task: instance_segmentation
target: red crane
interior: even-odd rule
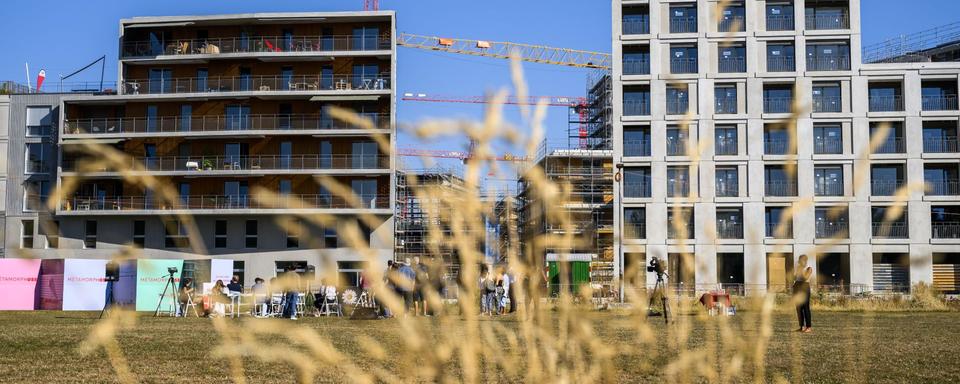
[[[364,0],[364,10],[367,11],[375,11],[379,10],[379,0]]]

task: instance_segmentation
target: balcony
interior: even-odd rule
[[[203,195],[181,196],[177,207],[171,206],[149,197],[141,196],[108,196],[104,197],[88,196],[79,196],[66,199],[61,202],[61,213],[77,213],[101,211],[135,211],[214,210],[319,209],[383,209],[391,207],[389,194],[356,196],[348,200],[338,196],[328,195],[280,195],[268,200],[242,195]]]
[[[838,113],[842,111],[841,97],[835,96],[819,96],[813,98],[813,106],[812,111],[815,113]]]
[[[676,57],[670,59],[670,66],[672,74],[694,74],[698,72],[698,60],[695,58],[674,58]]]
[[[850,56],[809,56],[807,59],[807,71],[841,71],[850,70]]]
[[[841,138],[831,137],[816,137],[814,141],[814,154],[838,154],[842,153],[843,149],[843,143]]]
[[[904,186],[904,180],[871,180],[871,195],[876,196],[894,196],[898,190]]]
[[[734,97],[718,97],[715,101],[715,114],[737,114],[737,99]]]
[[[938,222],[936,221],[931,223],[932,238],[937,239],[960,239],[960,221],[954,221]]]
[[[792,225],[789,224],[789,221],[782,229],[779,222],[773,223],[769,222],[765,224],[765,237],[769,238],[782,239],[788,239],[793,237]]]
[[[132,158],[128,159],[130,169],[141,169],[151,172],[189,172],[201,175],[208,171],[226,171],[247,173],[261,171],[293,171],[316,170],[352,170],[389,169],[390,160],[389,156],[358,155],[315,155],[264,155],[242,156],[212,156]],[[62,161],[62,168],[64,172],[77,172],[85,160],[71,160]],[[120,171],[110,169],[94,170],[87,169],[86,172],[108,172],[115,173]]]
[[[735,222],[728,222],[724,221],[722,222],[717,222],[717,237],[720,239],[743,239],[743,224]]]
[[[805,25],[807,30],[826,30],[849,29],[849,15],[845,12],[841,14],[809,14],[805,16]]]
[[[623,35],[634,35],[649,34],[649,20],[625,19],[622,23]]]
[[[790,113],[792,109],[793,103],[793,97],[766,97],[763,101],[763,113]]]
[[[126,79],[122,84],[123,93],[128,95],[153,94],[219,93],[242,92],[308,92],[332,90],[345,91],[360,90],[364,91],[385,90],[390,89],[390,73],[382,73],[378,75],[323,75],[265,76],[246,76],[171,78],[161,80],[139,79]]]
[[[873,150],[872,154],[894,154],[905,153],[906,149],[905,141],[902,137],[888,136],[884,141],[876,146]]]
[[[667,185],[667,197],[686,197],[690,195],[690,185],[688,181],[682,180],[674,180],[672,181],[668,180]]]
[[[648,101],[644,101],[624,100],[623,105],[624,113],[623,111],[624,116],[646,116],[650,115],[650,105]]]
[[[624,60],[623,65],[623,75],[646,75],[650,74],[650,68],[649,61],[635,60]]]
[[[648,183],[624,183],[623,192],[624,197],[629,198],[643,198],[651,196],[651,185]]]
[[[764,155],[786,155],[791,153],[790,142],[789,140],[781,139],[764,139]]]
[[[716,197],[735,197],[739,196],[739,185],[736,183],[716,183]]]
[[[873,96],[869,97],[869,112],[889,112],[904,111],[903,97],[899,95],[894,96]]]
[[[942,136],[940,137],[925,137],[923,141],[923,150],[927,153],[954,153],[958,152],[958,138],[955,136]]]
[[[667,156],[686,156],[688,148],[688,142],[685,140],[667,140],[666,145],[666,152]]]
[[[816,196],[844,196],[844,187],[842,183],[823,182],[819,182],[814,184],[814,191]]]
[[[903,221],[895,221],[891,222],[872,222],[872,236],[875,238],[881,238],[904,239],[909,238],[909,230],[907,222]]]
[[[624,156],[635,157],[651,156],[651,142],[647,140],[630,140],[628,141],[624,141],[623,145]]]
[[[697,33],[697,16],[689,16],[687,17],[671,17],[669,23],[670,21],[670,33]]]
[[[288,131],[364,129],[356,125],[333,119],[331,117],[317,114],[293,114],[289,115],[257,115],[235,116],[216,115],[206,116],[181,116],[141,117],[70,119],[64,121],[64,134],[98,134],[107,135],[130,134],[167,133],[255,131]],[[362,114],[362,116],[370,119],[374,126],[386,129],[390,116],[386,114]]]
[[[746,72],[746,65],[745,58],[741,57],[721,57],[718,61],[718,71],[721,73],[742,73]]]
[[[765,196],[772,197],[793,197],[797,196],[797,183],[792,181],[767,181],[765,184]]]
[[[671,100],[669,98],[666,102],[666,113],[670,115],[680,115],[687,114],[689,110],[689,101],[686,99],[675,99]]]
[[[926,181],[926,196],[956,196],[960,195],[960,181],[956,180],[935,180],[935,181]]]
[[[132,41],[123,43],[121,51],[123,59],[152,57],[161,55],[178,56],[258,53],[278,53],[295,52],[304,53],[317,52],[392,50],[392,38],[388,36],[373,37],[345,35],[334,35],[332,36],[283,36],[233,37],[198,39],[180,39],[166,43],[147,41]]]
[[[958,108],[957,95],[947,95],[931,96],[922,96],[922,111],[938,111],[957,110]]]
[[[796,67],[795,62],[795,57],[791,56],[768,56],[767,61],[767,72],[794,72]]]
[[[744,16],[735,16],[731,17],[727,17],[719,21],[718,26],[718,32],[724,33],[725,32],[741,32],[745,31],[745,25],[746,21]],[[742,14],[743,9],[740,9]]]
[[[815,225],[815,238],[848,238],[848,223],[844,221],[832,220],[818,220]]]
[[[738,154],[738,144],[737,140],[731,139],[720,139],[715,142],[715,155],[733,156]]]
[[[624,223],[624,232],[623,236],[627,239],[646,239],[646,230],[644,224],[636,223]]]
[[[681,233],[671,219],[667,226],[667,231],[668,239],[679,239],[686,240],[693,239],[695,235],[695,227],[693,223],[689,220],[684,223],[681,227],[686,233]]]
[[[795,20],[793,14],[787,15],[782,14],[780,15],[776,15],[768,14],[766,17],[766,31],[791,31],[795,29]]]

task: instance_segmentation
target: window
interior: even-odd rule
[[[737,127],[715,126],[715,155],[738,155],[738,138]]]
[[[878,122],[870,123],[870,138],[871,142],[875,139],[879,138],[881,135],[885,135],[882,140],[872,149],[872,153],[877,154],[888,154],[905,153],[906,147],[904,137],[903,122]]]
[[[675,74],[698,73],[698,66],[697,49],[696,45],[672,45],[670,49],[670,63],[671,73]]]
[[[302,223],[298,220],[294,219],[289,222],[289,225],[286,229],[286,247],[289,249],[299,248],[300,240],[300,236],[302,229]]]
[[[743,239],[743,213],[741,208],[718,208],[716,214],[716,225],[718,238],[723,239]]]
[[[351,182],[354,195],[360,200],[361,207],[375,208],[377,203],[377,179],[356,179]]]
[[[26,136],[30,137],[39,136],[48,136],[52,134],[53,117],[51,111],[51,107],[47,106],[36,106],[34,107],[27,107],[26,112],[27,117]]]
[[[805,10],[806,20],[806,29],[813,30],[845,29],[849,28],[849,14],[845,5],[832,4],[828,2],[823,5],[813,2],[808,2]]]
[[[847,210],[843,207],[832,207],[828,208],[815,208],[815,236],[818,238],[847,238],[848,229]]]
[[[875,112],[903,111],[902,87],[900,83],[892,82],[887,83],[869,83],[868,90],[869,112]]]
[[[648,87],[625,87],[623,93],[623,112],[624,116],[643,116],[650,115],[650,92]]]
[[[326,228],[323,230],[324,238],[324,248],[338,248],[338,238],[336,230],[330,228]]]
[[[333,163],[332,142],[324,140],[319,143],[319,169],[329,169],[333,167]]]
[[[672,166],[667,168],[667,196],[670,197],[689,196],[690,191],[689,180],[689,166]]]
[[[923,151],[926,153],[953,153],[958,152],[958,130],[956,121],[923,121]]]
[[[931,80],[921,80],[921,92],[922,110],[926,111],[949,110],[958,110],[957,91],[957,85],[955,80],[951,81]]]
[[[21,220],[21,249],[32,249],[34,246],[34,220]]]
[[[651,142],[650,135],[648,127],[624,127],[624,131],[623,146],[624,156],[632,157],[641,156],[650,156]]]
[[[253,89],[252,73],[251,68],[247,67],[240,67],[239,70],[238,87],[237,91],[249,91]]]
[[[696,6],[675,6],[670,8],[670,33],[693,33],[697,32],[697,10]]]
[[[670,207],[668,210],[667,217],[668,239],[692,239],[695,235],[695,223],[694,210],[690,207]]]
[[[282,195],[289,195],[292,191],[292,181],[289,179],[280,179],[279,182],[278,189],[278,193]]]
[[[353,88],[358,89],[371,89],[379,79],[379,66],[376,64],[365,64],[361,65],[353,65]]]
[[[718,32],[741,32],[745,31],[745,6],[741,3],[736,4],[727,4],[722,8],[721,17],[718,23]]]
[[[666,90],[666,114],[684,114],[688,113],[689,105],[689,93],[687,85],[682,85],[678,86],[668,86]]]
[[[97,232],[98,230],[97,225],[97,221],[93,220],[87,220],[85,223],[85,230],[84,243],[83,245],[84,249],[97,249]]]
[[[625,168],[623,171],[623,193],[625,198],[631,198],[650,197],[651,190],[651,176],[649,168]]]
[[[764,86],[763,95],[764,113],[790,113],[793,106],[793,84],[769,84]]]
[[[362,27],[360,28],[354,28],[353,32],[352,45],[352,50],[375,50],[379,49],[379,28],[375,27]]]
[[[896,211],[893,211],[894,207],[890,206],[874,206],[872,209],[872,235],[876,238],[909,238],[909,233],[906,206],[895,207],[899,213],[897,216],[893,216]]]
[[[795,71],[795,51],[793,43],[782,43],[770,42],[767,46],[767,72],[791,72]]]
[[[365,141],[361,142],[356,142],[352,143],[352,154],[351,156],[353,169],[373,169],[377,168],[378,164],[379,151],[377,143],[372,141]]]
[[[283,103],[278,105],[278,117],[277,128],[283,130],[288,130],[292,128],[293,124],[292,117],[293,113],[293,109],[292,105],[287,103]]]
[[[623,34],[627,35],[638,34],[649,34],[649,12],[647,8],[635,7],[637,8],[624,8],[622,24]]]
[[[812,71],[827,71],[850,70],[850,48],[848,43],[844,42],[837,43],[811,44],[807,46],[807,70]]]
[[[765,192],[766,196],[777,197],[791,197],[797,195],[797,184],[794,172],[788,172],[786,165],[768,165],[764,167],[765,185]]]
[[[766,9],[766,31],[788,31],[794,29],[794,8],[791,3],[772,3],[768,2]]]
[[[790,132],[787,128],[779,124],[766,124],[764,130],[764,155],[785,155],[793,151]]]
[[[132,235],[134,245],[140,248],[144,248],[145,244],[145,237],[146,233],[145,226],[145,221],[141,220],[135,220],[133,224],[133,237]]]
[[[45,220],[39,229],[42,235],[46,236],[46,249],[58,249],[59,247],[60,230],[59,221],[55,220]]]
[[[623,75],[645,75],[650,73],[650,61],[649,46],[624,46],[623,59]]]
[[[285,66],[281,68],[280,81],[279,85],[281,90],[290,90],[294,79],[294,72],[293,67],[289,66]]]
[[[667,156],[683,156],[687,155],[688,139],[688,130],[682,128],[675,127],[666,129],[666,134]]]
[[[164,224],[165,230],[165,248],[187,248],[190,246],[186,226],[178,220],[171,220],[173,221],[168,221]]]
[[[814,83],[812,91],[813,103],[813,112],[819,113],[828,112],[834,113],[842,111],[842,95],[840,85],[836,83]]]
[[[214,248],[222,249],[227,247],[227,239],[228,233],[226,220],[216,220],[215,225]]]
[[[184,104],[180,106],[180,118],[179,131],[190,131],[192,127],[192,105],[188,104]]]
[[[148,76],[148,86],[147,93],[155,94],[162,93],[168,93],[173,91],[172,81],[173,81],[171,69],[166,69],[150,68]],[[133,93],[137,93],[136,89]]]
[[[937,163],[928,163],[924,165],[924,181],[926,184],[926,195],[931,196],[953,196],[960,195],[960,172],[958,172],[959,167],[955,164]]]
[[[624,237],[628,239],[645,239],[645,229],[646,221],[644,208],[624,208]]]
[[[815,186],[815,196],[844,196],[843,168],[840,166],[819,166],[814,168]]]
[[[721,73],[741,73],[746,72],[746,50],[744,45],[740,44],[724,46],[721,45],[718,49],[719,51],[718,60],[718,71]]]
[[[49,163],[51,154],[51,150],[47,145],[40,143],[27,143],[25,156],[26,160],[25,169],[25,173],[44,173],[49,172]]]
[[[726,84],[719,84],[715,86],[715,114],[736,114],[738,109],[737,90],[736,85]]]
[[[258,248],[258,220],[247,220],[245,224],[245,248],[252,249]]]
[[[225,130],[245,130],[250,129],[250,106],[244,105],[229,105],[225,107]]]
[[[792,217],[786,217],[787,207],[774,206],[776,207],[765,207],[765,236],[768,238],[788,238],[792,237]]]
[[[210,90],[208,86],[208,68],[198,68],[196,74],[197,78],[196,90],[199,92],[207,92]]]
[[[24,211],[37,211],[45,209],[44,205],[49,195],[50,181],[29,181],[24,183]]]
[[[814,154],[839,154],[843,152],[843,148],[842,131],[840,125],[814,125]]]
[[[905,177],[904,166],[899,164],[871,164],[871,195],[876,196],[893,196],[904,185]]]
[[[739,184],[738,169],[735,165],[728,167],[717,167],[715,171],[716,193],[717,197],[737,197],[739,194]]]

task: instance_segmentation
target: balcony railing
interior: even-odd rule
[[[651,142],[646,140],[628,140],[624,142],[624,156],[631,156],[635,157],[640,156],[651,156]]]
[[[205,116],[172,116],[148,117],[98,118],[65,120],[64,134],[106,134],[139,133],[209,132],[254,130],[259,131],[309,130],[329,130],[362,129],[361,127],[318,114],[293,114],[289,115],[254,115],[232,116],[217,115]],[[375,127],[387,128],[389,121],[389,114],[365,114],[360,115],[371,120]]]
[[[871,195],[876,196],[891,196],[895,195],[898,190],[904,186],[904,180],[871,180]]]
[[[686,156],[688,148],[688,142],[685,140],[668,140],[666,143],[666,152],[667,156]]]
[[[888,136],[885,140],[872,150],[874,154],[888,154],[905,153],[906,148],[904,139],[900,137],[892,136]]]
[[[244,195],[202,195],[180,196],[177,206],[158,201],[154,198],[142,196],[74,197],[66,199],[61,202],[61,210],[66,211],[94,211],[169,210],[177,209],[192,210],[271,209],[378,209],[389,208],[390,195],[357,195],[354,199],[348,200],[338,196],[328,195],[278,195],[272,199],[267,200]]]
[[[731,139],[722,139],[715,142],[715,155],[725,155],[729,156],[738,154],[738,141]]]
[[[795,29],[795,20],[793,15],[767,15],[766,20],[766,31],[790,31]]]
[[[646,231],[645,224],[635,223],[624,223],[624,232],[623,237],[629,239],[646,239]]]
[[[735,16],[733,17],[725,18],[719,21],[718,26],[718,32],[741,32],[745,31],[745,18],[742,16]]]
[[[833,71],[850,70],[850,56],[807,56],[807,71]]]
[[[765,237],[769,238],[784,239],[793,238],[793,232],[792,225],[789,224],[789,221],[781,230],[779,222],[773,223],[767,222],[769,223],[765,223]]]
[[[277,36],[233,37],[198,39],[181,39],[166,42],[136,41],[123,42],[122,47],[122,54],[124,58],[147,57],[163,55],[198,55],[221,54],[258,53],[300,52],[364,51],[371,50],[390,50],[392,46],[392,40],[389,35],[367,37],[347,35],[318,36]]]
[[[686,232],[683,239],[687,240],[695,238],[695,227],[693,223],[688,220],[685,225]],[[667,225],[668,239],[680,239],[681,234],[672,222]]]
[[[948,222],[932,222],[931,225],[932,238],[939,239],[960,239],[960,221],[950,221]]]
[[[717,222],[717,237],[721,239],[743,239],[743,226],[741,223],[731,222],[727,222]]]
[[[650,74],[650,66],[649,61],[639,60],[625,60],[623,63],[623,75],[646,75]]]
[[[650,106],[649,102],[641,101],[626,100],[623,102],[624,116],[646,116],[650,115]]]
[[[869,112],[885,112],[904,111],[903,97],[899,95],[895,95],[893,96],[875,96],[869,97]]]
[[[718,71],[721,73],[742,73],[746,72],[746,63],[745,58],[741,57],[729,57],[725,58],[721,57],[718,61]]]
[[[842,183],[831,183],[815,183],[814,187],[816,196],[843,196],[844,192],[844,187]]]
[[[895,221],[891,222],[872,222],[872,236],[876,238],[889,238],[902,239],[909,238],[909,230],[907,222],[903,221]]]
[[[824,30],[845,29],[849,29],[849,16],[846,12],[840,15],[806,15],[806,29],[811,30]]]
[[[789,140],[777,139],[768,139],[764,141],[764,154],[769,155],[785,155],[790,154],[791,150]]]
[[[716,193],[717,197],[735,197],[739,196],[739,185],[736,183],[716,183]]]
[[[623,20],[622,26],[624,35],[630,35],[649,34],[649,21],[631,20]]]
[[[677,115],[687,114],[689,109],[689,100],[677,99],[671,100],[666,100],[666,114]]]
[[[927,111],[933,111],[956,110],[958,109],[957,95],[944,95],[940,96],[922,96],[922,110]]]
[[[768,97],[763,99],[764,113],[790,113],[792,109],[793,103],[793,97]]]
[[[715,101],[715,114],[737,114],[737,99],[733,97],[718,97]]]
[[[694,15],[690,17],[670,17],[670,33],[697,33],[697,19]]]
[[[797,183],[792,181],[767,181],[765,184],[765,196],[774,197],[792,197],[797,196]]]
[[[843,149],[843,143],[841,138],[835,138],[822,137],[820,138],[815,138],[814,143],[814,154],[838,154],[842,153]]]
[[[667,181],[667,197],[684,197],[689,196],[690,192],[690,185],[688,181],[676,180],[672,181]]]
[[[285,76],[281,75],[273,76],[221,76],[176,78],[170,78],[158,80],[142,79],[127,79],[122,84],[124,94],[132,95],[143,94],[217,93],[230,92],[297,92],[325,90],[383,90],[390,89],[390,73],[382,73],[378,75],[299,75]]]
[[[831,97],[822,96],[818,97],[813,97],[813,112],[818,113],[837,113],[842,111],[842,104],[841,97],[835,96]]]
[[[796,64],[795,57],[791,56],[769,56],[767,59],[767,72],[794,72],[796,69]]]
[[[142,169],[154,172],[196,171],[206,171],[210,170],[225,171],[296,170],[355,169],[389,169],[390,156],[364,155],[314,155],[264,155],[242,156],[211,156],[130,158],[128,162],[132,169]],[[73,172],[78,171],[79,167],[85,160],[71,160],[62,161],[62,171]],[[114,169],[108,169],[96,170],[86,169],[85,172],[120,172]]]
[[[698,60],[695,58],[671,58],[670,61],[671,74],[692,74],[698,72]]]
[[[631,198],[636,198],[651,197],[651,185],[648,183],[624,183],[624,189],[623,191],[624,197]]]
[[[815,238],[848,238],[848,223],[844,221],[817,221],[815,225]]]
[[[931,138],[924,138],[923,144],[924,152],[931,153],[954,153],[958,152],[958,138],[955,136],[945,136],[947,137]]]
[[[955,196],[960,195],[960,181],[956,180],[939,180],[935,181],[926,181],[926,195],[931,196]]]

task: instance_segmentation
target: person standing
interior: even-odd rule
[[[808,259],[808,255],[801,255],[795,269],[795,281],[792,288],[794,301],[796,306],[798,319],[800,326],[798,332],[808,333],[812,331],[812,325],[811,320],[812,316],[810,306],[811,293],[810,280],[813,273],[813,269],[807,265]]]
[[[515,313],[517,306],[517,302],[516,289],[519,287],[514,286],[515,281],[514,280],[516,275],[512,273],[507,274],[509,281],[507,292],[509,301],[509,313]]]
[[[510,298],[511,282],[509,274],[506,272],[505,268],[501,267],[500,270],[501,281],[500,286],[502,288],[502,292],[499,296],[499,314],[503,315],[508,313],[508,307]]]
[[[414,307],[414,291],[415,287],[416,273],[410,265],[410,260],[409,258],[400,266],[399,271],[400,278],[398,284],[399,289],[401,290],[404,298],[405,307],[405,311],[408,312]]]
[[[299,276],[293,267],[289,267],[287,271],[284,275],[281,283],[285,290],[285,303],[283,311],[283,316],[293,320],[297,320],[297,307],[299,296],[299,292],[298,292],[300,281]]]
[[[424,293],[427,288],[428,290],[430,285],[429,276],[429,272],[426,265],[422,263],[420,257],[416,256],[414,259],[414,263],[413,267],[415,274],[415,284],[413,296],[414,302],[414,315],[416,316],[420,315],[427,316],[427,308],[426,297]]]

